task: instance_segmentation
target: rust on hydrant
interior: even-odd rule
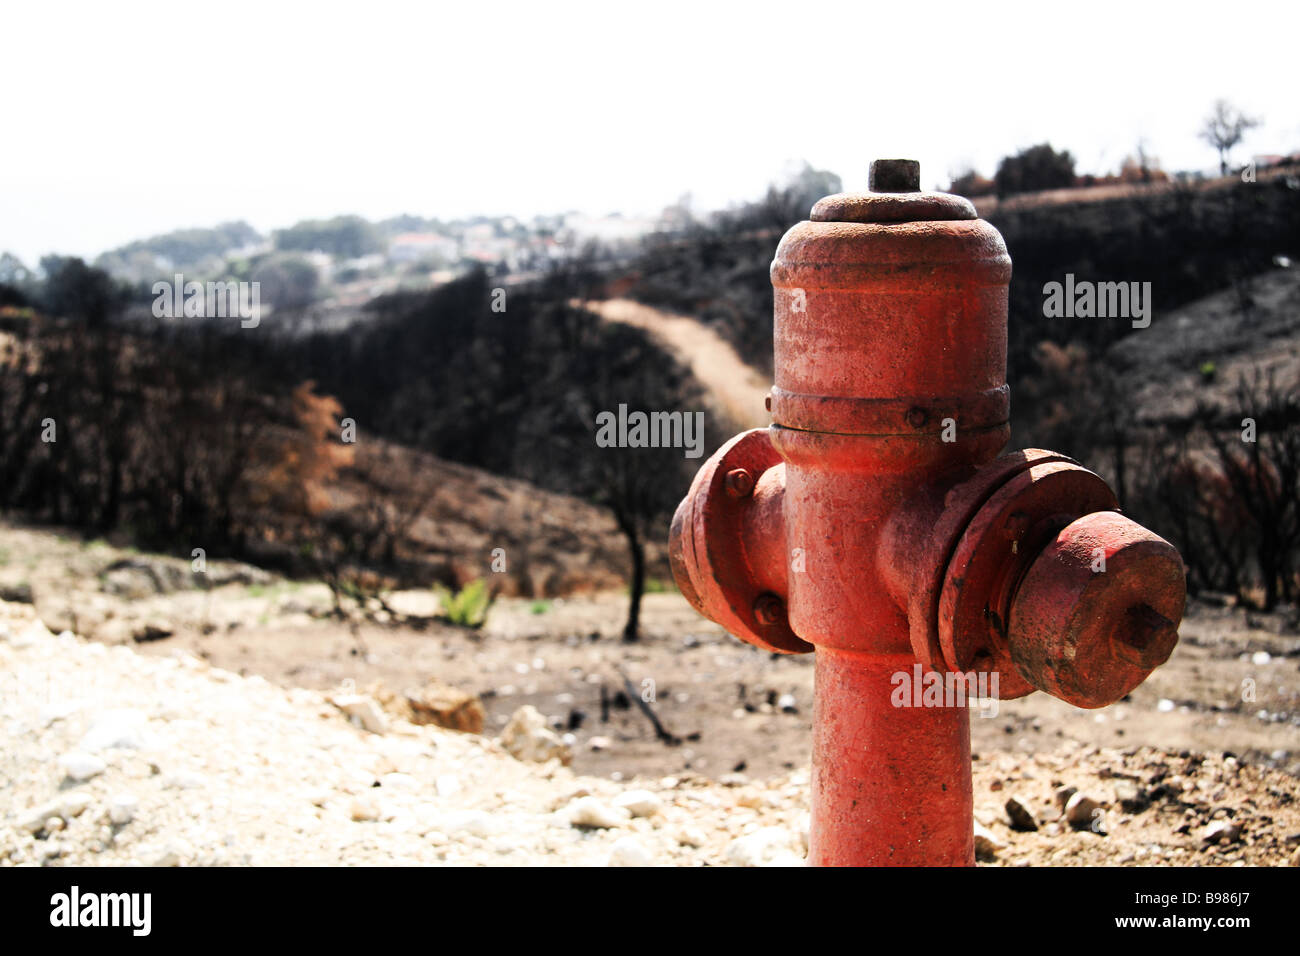
[[[678,586],[697,610],[752,645],[780,654],[816,651],[810,862],[821,865],[969,865],[974,863],[968,691],[1010,700],[1039,689],[1077,706],[1096,709],[1121,699],[1170,656],[1185,603],[1182,559],[1169,543],[1125,517],[1103,479],[1067,457],[1034,448],[998,456],[1009,437],[1009,391],[1005,379],[1009,259],[1001,235],[962,197],[919,190],[919,166],[911,160],[882,160],[872,164],[870,192],[829,195],[782,238],[770,270],[775,298],[775,382],[767,401],[773,423],[730,439],[701,469],[673,518],[669,552]],[[942,705],[901,704],[897,690],[914,670],[943,676]]]

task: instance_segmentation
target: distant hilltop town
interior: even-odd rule
[[[656,217],[633,217],[615,213],[598,217],[572,213],[535,217],[527,221],[513,216],[483,217],[450,222],[405,215],[372,223],[358,216],[340,216],[324,220],[308,220],[264,236],[244,221],[223,224],[210,229],[182,230],[133,242],[100,255],[93,264],[130,283],[145,282],[174,271],[206,276],[223,271],[232,260],[255,259],[278,254],[298,257],[313,265],[322,281],[397,273],[429,273],[475,265],[508,272],[533,271],[594,241],[606,246],[635,242],[649,233],[677,230],[690,221],[689,210],[674,205]]]
[[[693,221],[686,200],[655,216],[589,215],[573,212],[531,218],[482,216],[450,222],[407,215],[374,222],[355,215],[305,221],[264,235],[243,220],[207,228],[185,229],[136,241],[101,254],[93,264],[130,286],[145,286],[179,272],[200,281],[258,281],[272,307],[330,306],[352,309],[383,293],[440,285],[473,268],[483,268],[491,275],[516,280],[539,274],[551,263],[597,247],[605,257],[631,248],[649,234],[679,232]]]

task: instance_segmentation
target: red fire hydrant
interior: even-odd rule
[[[1123,516],[1107,483],[1069,458],[1035,448],[995,457],[1009,438],[1009,391],[1005,379],[1009,259],[1001,236],[960,196],[919,192],[919,163],[887,159],[872,164],[870,193],[829,195],[783,237],[770,270],[775,294],[775,384],[768,399],[773,425],[735,436],[702,467],[673,519],[670,549],[677,584],[698,611],[753,645],[782,654],[816,651],[810,863],[821,865],[970,865],[974,863],[969,705],[961,690],[990,687],[1004,700],[1040,689],[1080,707],[1097,708],[1121,699],[1171,654],[1184,607],[1185,581],[1181,557],[1169,543]],[[918,674],[958,695],[932,706],[897,692]]]

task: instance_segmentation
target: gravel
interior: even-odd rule
[[[260,678],[219,670],[188,654],[160,658],[48,631],[23,605],[0,604],[0,800],[0,863],[50,865],[324,865],[407,864],[624,866],[726,864],[730,842],[767,825],[800,826],[807,774],[766,786],[781,798],[760,810],[737,805],[746,794],[686,776],[624,784],[575,775],[554,758],[541,763],[518,760],[489,738],[389,718],[360,695],[279,688]]]
[[[808,854],[807,770],[757,782],[737,773],[717,782],[689,774],[623,781],[573,774],[563,747],[539,738],[526,713],[511,744],[536,760],[520,760],[491,738],[400,720],[349,689],[328,693],[282,686],[217,668],[181,650],[169,658],[49,632],[27,604],[0,605],[0,865],[713,865],[798,866]],[[1300,791],[1296,778],[1222,754],[1172,753],[1144,746],[1121,751],[1064,743],[1059,753],[983,753],[974,762],[976,832],[981,861],[1005,865],[1187,865],[1300,864]],[[1006,814],[1009,793],[1039,825],[1037,832],[1017,832]]]

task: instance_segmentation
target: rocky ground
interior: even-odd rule
[[[806,771],[763,782],[732,775],[716,782],[691,774],[622,782],[575,774],[544,749],[559,738],[544,730],[501,740],[390,719],[363,695],[279,688],[256,676],[242,677],[186,653],[157,658],[47,630],[25,606],[0,605],[0,662],[5,678],[0,713],[7,743],[0,758],[0,788],[7,809],[0,824],[0,861],[12,864],[226,865],[230,864],[795,865],[807,852]],[[975,761],[977,845],[982,860],[1007,864],[1300,864],[1300,807],[1294,778],[1217,755],[1168,754],[1149,748],[1115,751],[1073,745],[1056,754],[982,756]]]
[[[46,627],[165,657],[184,650],[218,667],[283,685],[329,691],[345,684],[397,693],[435,678],[481,698],[489,732],[498,734],[519,707],[532,704],[561,732],[573,734],[575,771],[612,778],[696,772],[714,778],[736,770],[758,778],[777,777],[807,765],[811,723],[812,657],[765,655],[699,617],[677,593],[650,593],[643,608],[643,641],[633,646],[619,641],[627,599],[617,591],[560,600],[498,600],[481,632],[431,622],[439,604],[430,590],[388,594],[390,608],[420,623],[411,627],[383,612],[338,621],[328,589],[320,583],[289,581],[244,564],[210,560],[204,574],[192,574],[189,561],[137,553],[106,542],[0,524],[0,598],[29,601]],[[1230,752],[1247,761],[1300,775],[1300,638],[1295,618],[1199,604],[1189,609],[1175,654],[1126,700],[1098,712],[1081,711],[1040,693],[978,711],[971,724],[976,752],[1053,753],[1069,742],[1118,749],[1147,744],[1175,751]],[[666,747],[635,703],[636,696],[653,696],[653,710],[679,744]]]
[[[806,853],[807,763],[812,660],[761,655],[701,620],[674,593],[648,596],[646,640],[630,648],[617,640],[622,602],[618,595],[560,602],[500,602],[481,633],[434,624],[418,630],[382,620],[340,622],[324,616],[330,597],[320,585],[290,583],[241,566],[212,562],[206,588],[172,575],[164,558],[133,556],[154,574],[119,567],[126,555],[102,543],[81,543],[32,529],[0,529],[1,589],[12,598],[0,611],[0,863],[210,864],[344,863],[772,865],[798,863]],[[978,843],[983,861],[1000,864],[1300,864],[1300,784],[1297,780],[1297,639],[1291,621],[1202,606],[1188,619],[1176,656],[1125,702],[1094,714],[1039,696],[1001,703],[996,715],[972,718]],[[409,723],[402,692],[434,678],[482,701],[482,735]],[[633,699],[649,689],[657,716],[680,741],[666,746]],[[393,610],[424,616],[427,593],[392,595]]]
[[[579,864],[601,865],[798,863],[804,852],[806,782],[801,774],[784,781],[727,787],[690,777],[668,777],[632,783],[576,775],[557,758],[520,760],[488,737],[388,719],[362,695],[279,688],[256,676],[242,677],[184,653],[154,658],[64,633],[55,637],[24,606],[0,605],[0,665],[3,669],[0,712],[6,744],[0,757],[0,861],[12,864],[276,865],[387,864]]]

